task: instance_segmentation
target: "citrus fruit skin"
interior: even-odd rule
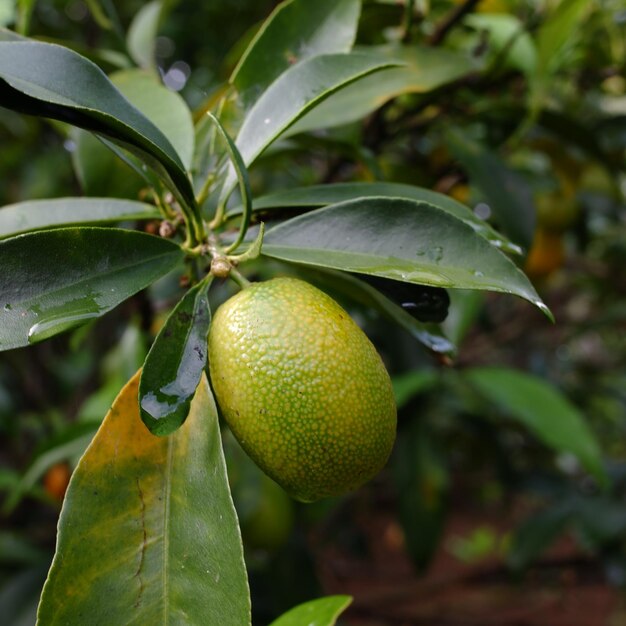
[[[308,502],[354,490],[379,472],[388,459],[395,438],[396,408],[390,379],[378,353],[364,333],[334,300],[308,283],[292,278],[276,278],[266,282],[252,284],[223,304],[216,312],[209,335],[209,359],[211,380],[220,409],[239,443],[257,464],[294,498]]]

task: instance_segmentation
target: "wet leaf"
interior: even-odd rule
[[[26,234],[0,241],[0,266],[4,269],[0,275],[0,350],[7,350],[37,342],[101,316],[120,303],[175,268],[183,260],[183,253],[179,246],[167,240],[138,232],[109,228],[63,228]]]
[[[352,601],[351,596],[330,596],[302,604],[292,609],[273,622],[269,626],[334,626],[338,617],[349,605]]]
[[[203,281],[188,291],[172,312],[161,329],[148,354],[141,377],[139,399],[141,417],[144,423],[153,434],[162,436],[170,434],[178,429],[187,417],[190,404],[207,362],[207,339],[211,318],[208,297],[209,282]]]
[[[0,41],[0,80],[4,81],[0,94],[0,105],[25,113],[50,117],[102,134],[126,148],[133,148],[147,164],[156,169],[170,185],[192,207],[195,202],[193,190],[183,164],[170,142],[160,130],[125,99],[100,69],[89,60],[61,45],[30,41]]]
[[[533,303],[549,316],[549,312],[524,274],[503,254],[461,221],[442,210],[428,203],[396,198],[363,198],[325,207],[287,221],[266,232],[263,253],[267,256],[293,262],[385,277],[391,279],[434,286],[497,291],[517,295]]]
[[[155,437],[148,432],[139,417],[138,400],[139,373],[121,392],[72,477],[60,518],[57,551],[42,596],[37,623],[41,626],[84,626],[86,618],[90,625],[143,624],[154,626],[174,624],[218,624],[222,626],[244,626],[250,623],[250,604],[240,536],[227,480],[216,409],[206,378],[202,379],[184,426],[168,438]]]
[[[395,66],[398,63],[363,54],[330,54],[312,57],[285,71],[261,96],[247,114],[235,142],[247,167],[264,151],[264,150],[303,115],[333,93],[361,77]],[[228,195],[234,187],[236,180],[235,172],[231,165],[224,185],[222,197]]]
[[[355,38],[361,3],[357,0],[292,0],[280,4],[266,21],[246,50],[234,71],[230,80],[238,89],[246,107],[253,103],[263,91],[289,67],[308,58],[322,54],[348,52],[351,48]]]
[[[555,387],[534,376],[515,370],[503,368],[478,368],[465,371],[465,376],[484,396],[526,427],[545,444],[560,452],[569,452],[576,456],[584,467],[599,480],[601,484],[606,485],[607,477],[603,466],[601,450],[593,431],[589,428],[585,416]]]
[[[97,224],[134,220],[158,219],[160,214],[157,208],[153,205],[133,201],[99,198],[59,198],[59,199],[27,201],[10,205],[0,208],[0,238],[4,238],[30,231],[65,226],[81,224]]]
[[[405,198],[429,203],[460,219],[495,246],[507,252],[521,254],[521,249],[507,240],[504,236],[493,230],[489,224],[479,218],[466,206],[446,195],[410,185],[384,182],[364,183],[339,183],[324,185],[318,185],[281,191],[256,198],[253,204],[253,212],[265,212],[275,209],[320,207],[359,198],[376,197]],[[229,214],[233,216],[241,214],[241,208],[236,208]]]

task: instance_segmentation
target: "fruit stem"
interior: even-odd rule
[[[248,280],[236,269],[232,267],[229,275],[231,279],[235,282],[243,289],[249,287],[252,283]]]

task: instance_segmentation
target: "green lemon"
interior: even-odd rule
[[[209,357],[211,381],[223,415],[240,444],[259,466],[294,498],[308,502],[354,490],[378,473],[388,459],[395,438],[396,408],[390,379],[379,355],[364,333],[335,301],[308,283],[293,278],[277,278],[266,282],[252,284],[222,305],[216,312],[209,336]]]

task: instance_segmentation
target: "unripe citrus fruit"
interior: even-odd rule
[[[278,278],[249,286],[221,306],[216,312],[209,336],[209,358],[211,379],[218,403],[227,422],[241,445],[262,469],[296,499],[308,501],[341,494],[356,488],[375,475],[387,461],[395,438],[396,410],[390,379],[379,355],[364,333],[334,300],[308,283],[293,278]]]

